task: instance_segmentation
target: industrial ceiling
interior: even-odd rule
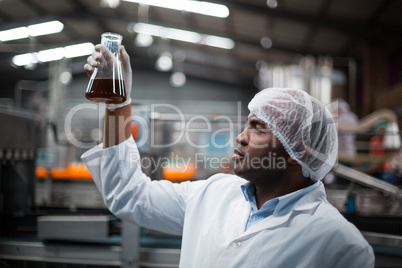
[[[400,53],[402,46],[402,0],[277,0],[277,8],[270,8],[265,0],[243,0],[221,1],[211,0],[210,2],[226,5],[231,13],[225,18],[220,18],[124,1],[118,1],[117,7],[112,8],[106,4],[106,0],[0,0],[0,31],[52,20],[59,20],[64,24],[64,28],[60,33],[17,40],[0,42],[0,84],[11,86],[19,79],[46,80],[48,75],[48,63],[38,64],[29,70],[23,67],[11,66],[12,57],[19,54],[86,42],[99,43],[101,32],[115,32],[123,35],[123,43],[130,55],[134,69],[153,69],[156,60],[162,51],[169,51],[173,54],[178,51],[185,52],[186,58],[175,66],[189,76],[248,87],[254,87],[253,81],[258,74],[256,64],[259,60],[278,63],[293,63],[302,55],[345,57],[351,57],[362,63],[365,44],[378,44],[392,54]],[[225,49],[155,37],[151,47],[138,47],[134,43],[137,33],[133,31],[133,23],[139,22],[185,30],[233,39],[235,46],[231,49]],[[86,57],[73,59],[73,74],[82,73]]]

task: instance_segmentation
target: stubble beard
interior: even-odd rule
[[[236,175],[245,179],[255,184],[266,182],[268,180],[276,179],[280,179],[283,175],[287,168],[287,164],[285,156],[279,155],[279,156],[274,152],[269,152],[267,157],[258,157],[250,158],[247,153],[244,158],[235,162],[234,167],[234,171]]]

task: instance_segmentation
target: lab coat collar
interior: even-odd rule
[[[276,200],[275,209],[273,213],[279,213],[283,210],[287,210],[287,207],[291,207],[292,205],[297,203],[309,193],[319,187],[322,183],[320,180],[306,187],[291,193],[272,199],[270,200]],[[247,182],[247,183],[241,186],[241,187],[245,200],[251,203],[255,202],[255,186],[251,182]],[[324,194],[325,196],[325,191]]]
[[[321,202],[325,201],[326,197],[325,190],[323,183],[320,181],[315,189],[308,193],[297,201],[297,202],[289,206],[277,211],[275,211],[273,215],[265,219],[259,223],[251,227],[237,239],[244,240],[252,236],[261,231],[268,229],[280,228],[282,226],[286,226],[289,221],[297,214],[302,213],[313,214],[316,210]]]

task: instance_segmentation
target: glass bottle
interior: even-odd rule
[[[108,104],[119,104],[126,101],[126,95],[121,66],[121,64],[118,51],[122,41],[122,36],[118,34],[109,32],[101,34],[101,44],[110,50],[110,55],[105,55],[103,60],[97,68],[95,68],[87,87],[85,96],[89,101],[100,102]]]

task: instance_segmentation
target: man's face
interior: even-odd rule
[[[246,179],[254,183],[265,182],[268,178],[266,177],[273,177],[277,179],[281,176],[286,169],[288,155],[282,144],[280,142],[272,133],[265,122],[256,117],[254,114],[250,113],[248,117],[248,125],[241,134],[237,136],[236,140],[239,144],[235,150],[232,158],[234,162],[234,171],[237,175]]]

